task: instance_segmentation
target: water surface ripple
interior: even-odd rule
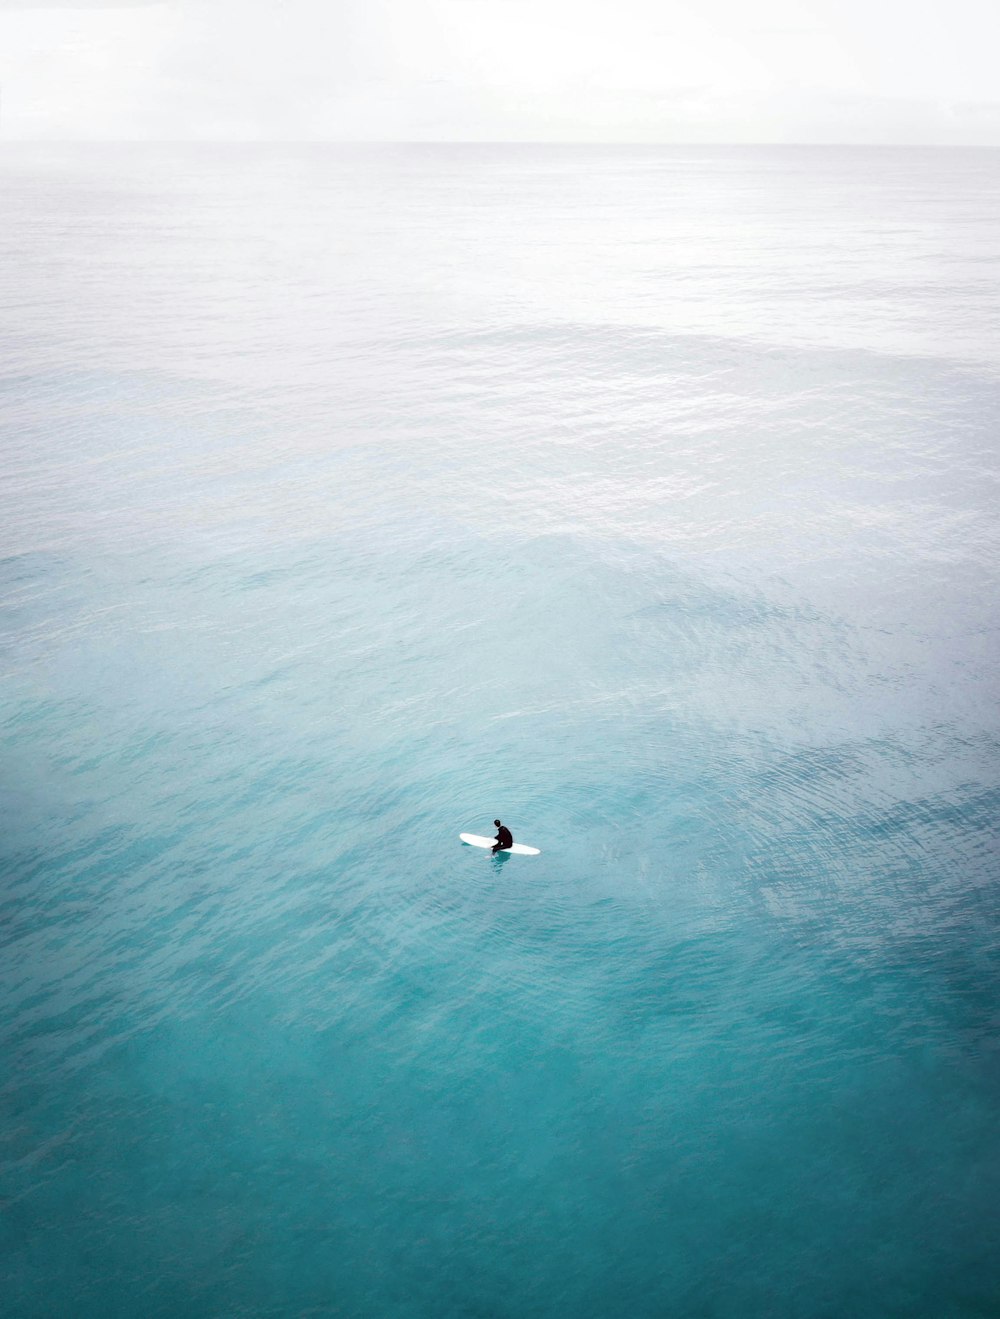
[[[0,395],[0,1285],[5,1315],[111,1319],[252,1316],[711,1319],[986,1319],[1000,1309],[998,750],[997,679],[1000,158],[994,151],[488,148],[5,147],[0,151],[0,287],[5,307]],[[499,815],[542,856],[495,858],[457,843]]]

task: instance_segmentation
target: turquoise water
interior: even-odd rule
[[[733,1317],[994,1316],[1000,1309],[997,585],[1000,380],[1000,153],[848,150],[6,148],[0,158],[2,333],[0,535],[1,1282],[4,1313],[21,1316]],[[457,842],[499,816],[541,856],[494,858]]]

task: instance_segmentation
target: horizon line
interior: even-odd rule
[[[652,141],[641,139],[592,140],[545,138],[478,139],[472,138],[400,139],[191,137],[177,138],[79,137],[6,137],[0,132],[0,146],[184,146],[264,146],[413,147],[528,147],[597,148],[638,147],[653,149],[756,149],[887,150],[973,150],[1000,151],[1000,142],[826,141]]]

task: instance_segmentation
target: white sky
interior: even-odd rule
[[[137,0],[104,7],[80,0],[54,8],[39,0],[0,0],[0,136],[6,139],[166,139],[509,140],[711,142],[887,142],[1000,144],[1000,0],[522,0]]]

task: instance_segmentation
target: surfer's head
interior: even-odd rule
[[[495,819],[494,821],[494,825],[498,827],[500,827],[501,823],[500,819]]]

